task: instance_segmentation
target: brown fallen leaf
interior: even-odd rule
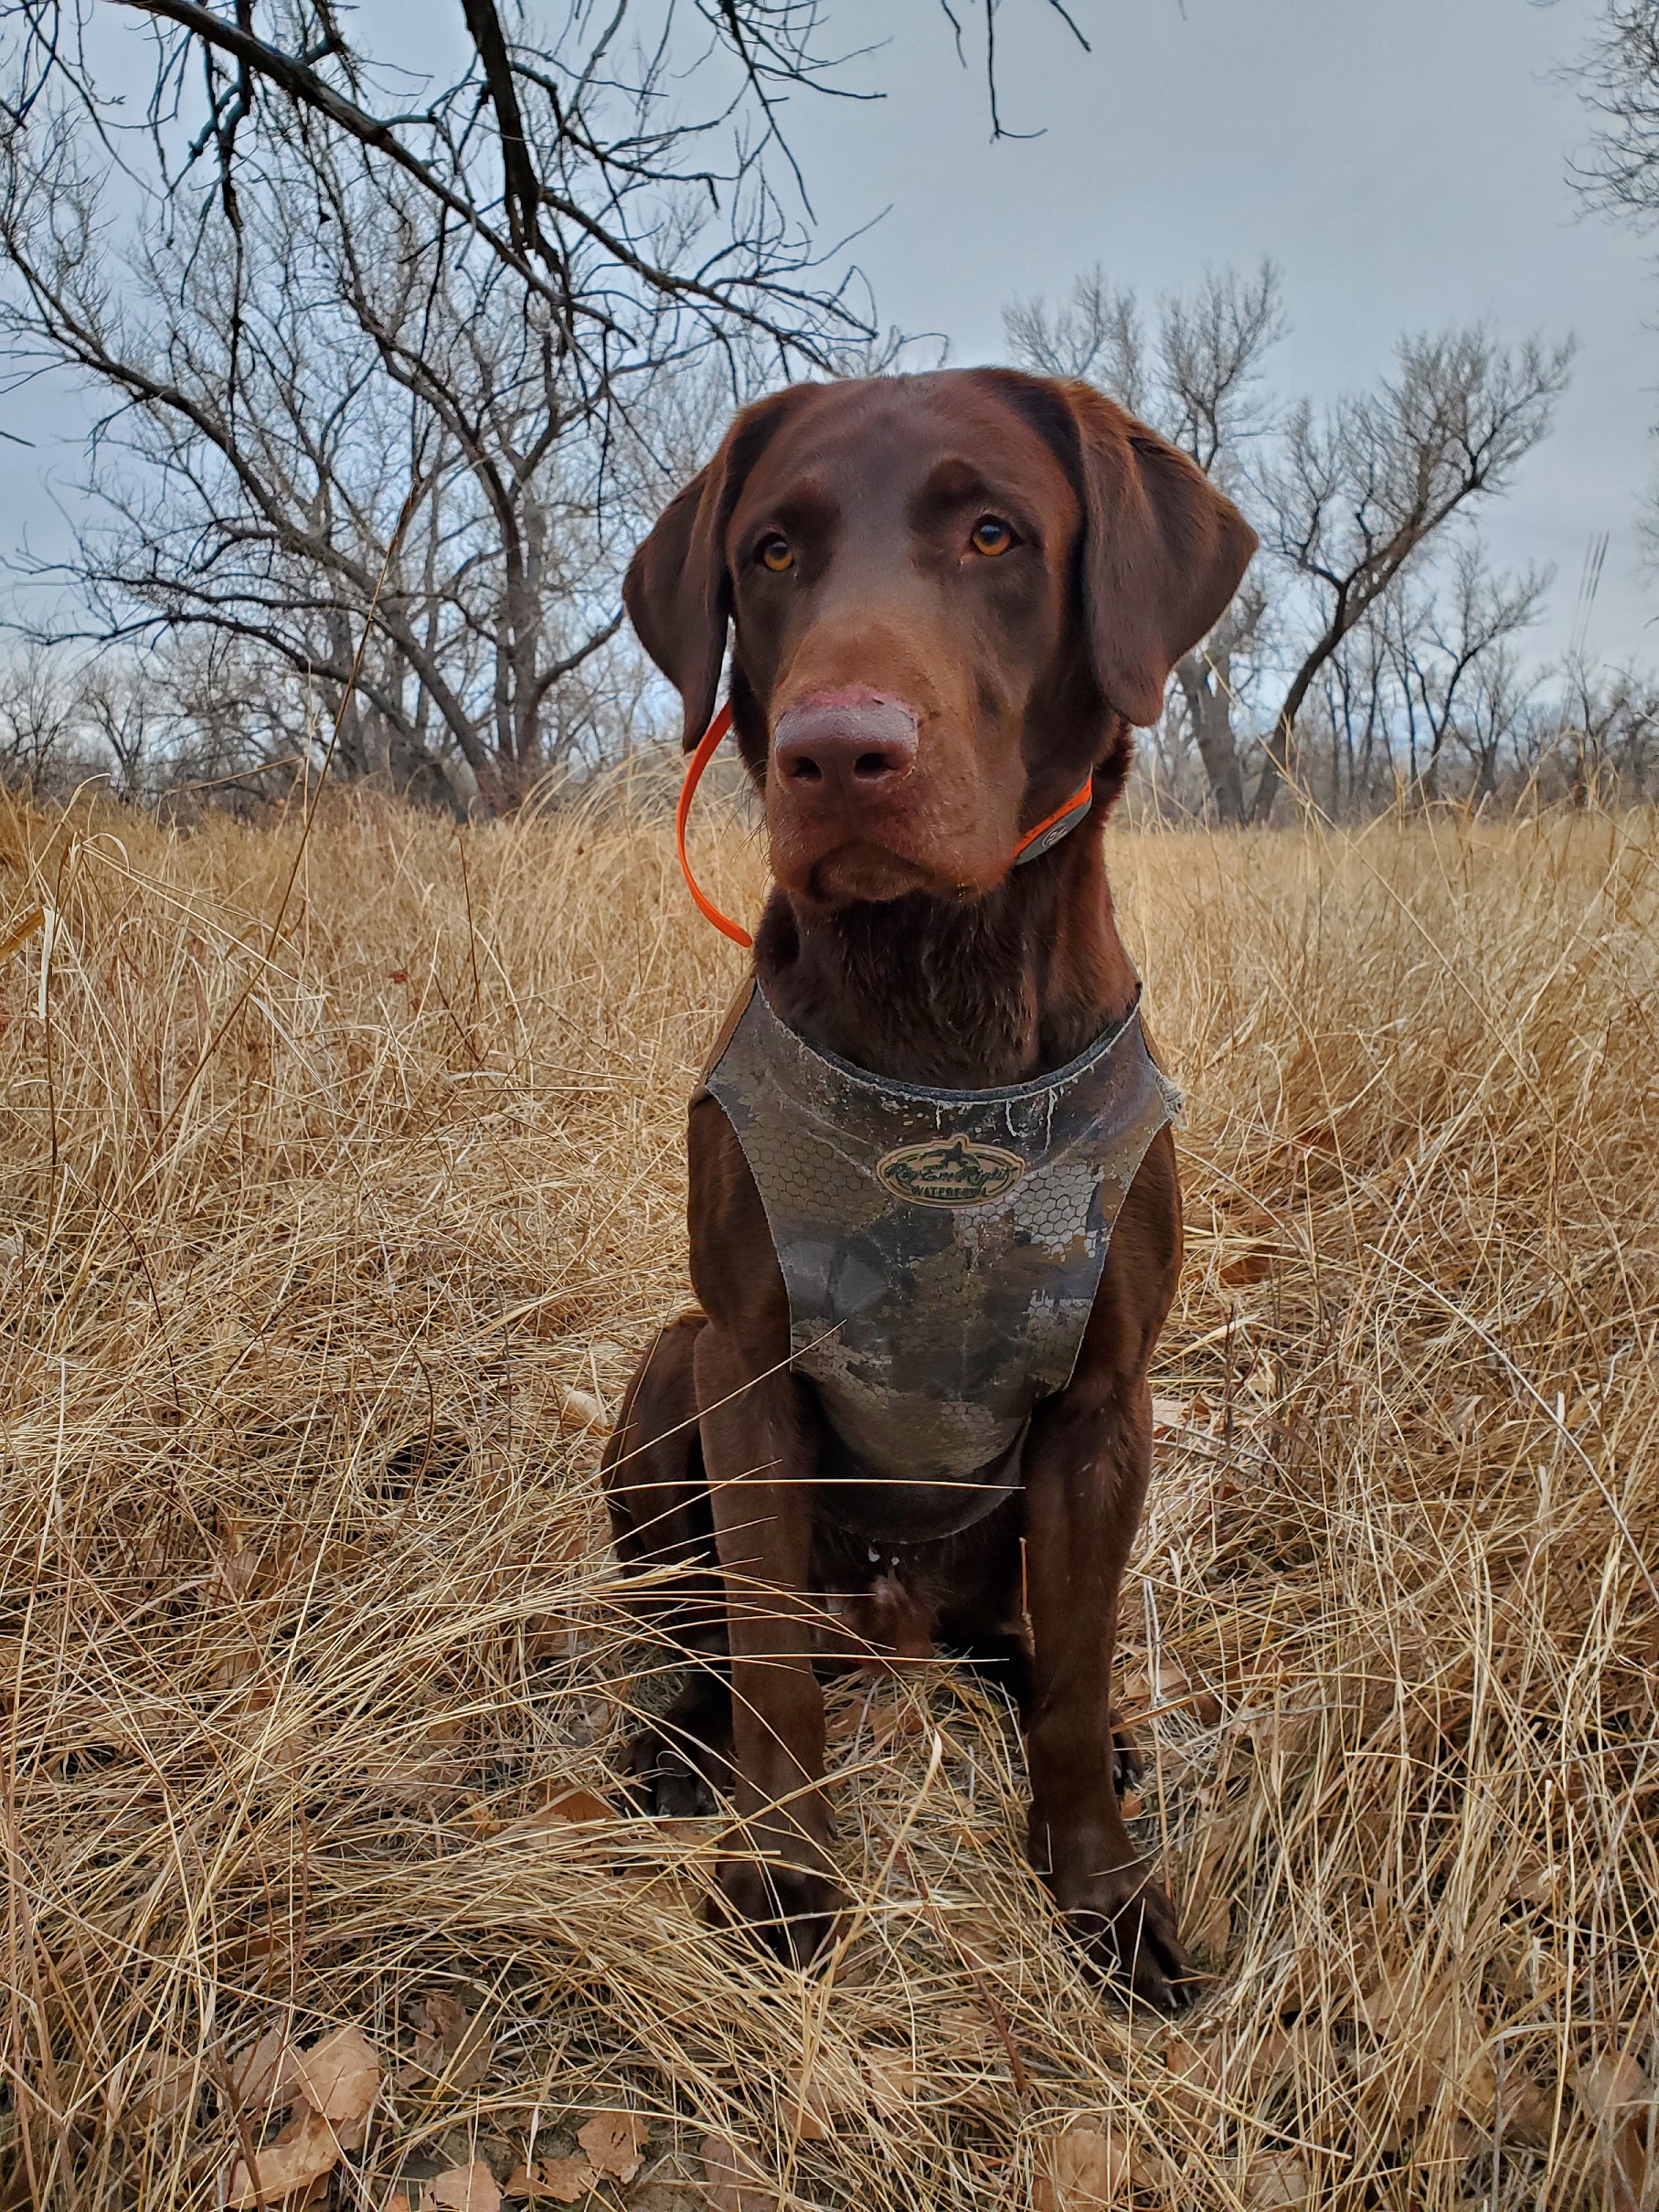
[[[718,1845],[726,1824],[718,1816],[663,1816],[655,1820],[654,1825],[656,1838],[671,1847],[680,1856]]]
[[[523,1629],[524,1648],[531,1659],[576,1656],[580,1646],[580,1631],[563,1616],[549,1614],[536,1614],[526,1617]]]
[[[1623,2108],[1643,2097],[1646,2077],[1639,2062],[1628,2052],[1603,2054],[1574,2072],[1573,2087],[1579,2100],[1595,2119],[1605,2123],[1620,2118]]]
[[[1248,2170],[1242,2192],[1245,2203],[1255,2212],[1291,2212],[1309,2202],[1312,2195],[1312,2177],[1305,2162],[1289,2153],[1266,2153],[1253,2159]]]
[[[1391,2069],[1379,2077],[1392,2121],[1379,2140],[1389,2148],[1404,2141],[1404,2131],[1441,2098],[1450,2085],[1454,2088],[1461,2114],[1490,2126],[1495,2110],[1497,2076],[1487,2055],[1477,2052],[1459,2072],[1450,2058],[1431,2047],[1403,2069]],[[1439,2039],[1430,2037],[1430,2047]]]
[[[649,2138],[649,2125],[629,2111],[610,2109],[596,2113],[575,2134],[591,2166],[600,2174],[611,2175],[624,2183],[633,2180],[643,2163],[641,2150]]]
[[[219,1547],[217,1561],[218,1577],[223,1600],[233,1608],[251,1586],[260,1563],[259,1548],[248,1542],[248,1525],[236,1515],[220,1513],[218,1528]]]
[[[1511,1903],[1537,1906],[1546,1905],[1553,1900],[1558,1885],[1555,1868],[1538,1852],[1527,1851],[1518,1858],[1507,1887],[1506,1897]]]
[[[915,2100],[919,2081],[918,2072],[909,2053],[883,2047],[865,2049],[861,2058],[877,2108],[888,2113],[899,2110]]]
[[[389,1752],[377,1760],[365,1773],[370,1803],[404,1803],[417,1800],[425,1804],[441,1801],[457,1785],[463,1771],[462,1762],[451,1748],[438,1746],[416,1750]]]
[[[380,2212],[415,2212],[415,2208],[406,2192],[400,2189],[393,2192],[387,2199]]]
[[[289,2076],[294,2091],[315,2111],[335,2122],[350,2124],[366,2119],[380,2089],[381,2071],[378,2055],[356,2026],[347,2024],[293,2058]]]
[[[780,2212],[780,2201],[752,2155],[724,2136],[710,2133],[701,2141],[700,2154],[706,2183],[705,2192],[709,2212]]]
[[[1101,2212],[1121,2203],[1124,2194],[1163,2179],[1163,2160],[1120,2132],[1110,2134],[1096,2127],[1074,2122],[1037,2149],[1032,2199],[1035,2212]]]
[[[238,1737],[262,1767],[292,1780],[299,1774],[314,1740],[309,1726],[295,1714],[280,1710],[268,1686],[261,1683],[247,1696],[237,1721]]]
[[[1259,1758],[1268,1762],[1295,1759],[1306,1749],[1318,1729],[1318,1717],[1314,1714],[1286,1712],[1275,1704],[1271,1709],[1265,1709],[1252,1717],[1243,1740],[1252,1747]]]
[[[1575,2072],[1574,2088],[1579,2100],[1596,2119],[1603,2139],[1602,2191],[1605,2212],[1644,2212],[1652,2198],[1655,2163],[1652,2154],[1654,2114],[1653,2095],[1643,2068],[1628,2052],[1604,2054]]]
[[[1257,1283],[1266,1279],[1271,1271],[1271,1257],[1269,1248],[1263,1245],[1256,1245],[1219,1267],[1218,1275],[1219,1281],[1228,1287],[1239,1287]]]
[[[1219,2086],[1222,2066],[1222,2054],[1218,2045],[1199,2045],[1172,2033],[1166,2039],[1164,2051],[1164,2061],[1171,2073],[1183,2080],[1211,2090]]]
[[[149,2123],[163,2123],[175,2119],[191,2108],[201,2083],[201,2075],[195,2058],[166,2059],[157,2055],[151,2057],[144,2070],[144,2085],[133,2097],[133,2110]]]
[[[1556,2126],[1556,2102],[1554,2097],[1544,2092],[1529,2075],[1518,2068],[1512,2060],[1502,2083],[1502,2128],[1506,2138],[1521,2147],[1543,2148],[1548,2145]]]
[[[1295,2054],[1294,2047],[1283,2030],[1275,2026],[1264,2035],[1249,2058],[1248,2077],[1252,2091],[1259,2096],[1274,2088],[1282,2077],[1293,2069]]]
[[[1210,2129],[1216,2125],[1222,2111],[1221,2092],[1225,2060],[1219,2044],[1202,2047],[1173,2035],[1169,2037],[1164,2054],[1169,2071],[1167,2080],[1159,2087],[1160,2098],[1171,2112],[1178,2114],[1193,2129]]]
[[[1388,2111],[1388,2122],[1378,2141],[1390,2146],[1404,2140],[1404,2132],[1427,2109],[1452,2093],[1461,2115],[1489,2128],[1496,2115],[1497,2076],[1477,2013],[1453,1980],[1445,1977],[1425,1991],[1404,1980],[1395,1983],[1383,1977],[1361,1998],[1358,2009],[1383,2044],[1369,2078],[1377,2085]]]
[[[566,1388],[559,1390],[557,1402],[557,1415],[560,1427],[579,1431],[587,1431],[606,1427],[609,1423],[606,1410],[597,1397],[589,1391]]]
[[[251,2168],[247,2158],[238,2158],[231,2167],[224,2202],[229,2212],[249,2212],[257,2205],[273,2206],[304,2189],[333,2170],[342,2152],[329,2121],[303,2105],[295,2117],[272,2142],[256,2151]]]
[[[792,2080],[792,2095],[787,2111],[786,2122],[789,2132],[801,2141],[810,2143],[829,2140],[833,2135],[836,2107],[827,2086],[818,2078],[809,2079],[803,2085],[797,2075]]]
[[[239,2110],[247,2112],[275,2109],[290,2100],[289,2080],[295,2054],[284,2029],[275,2026],[266,2031],[252,2046],[232,2061],[229,2077],[231,2092]]]
[[[441,2081],[452,2090],[475,2087],[487,2075],[493,2058],[493,2042],[485,2030],[482,2015],[474,2015],[446,1993],[435,1993],[409,2010],[416,2030],[413,2066],[416,2075]]]
[[[1182,1940],[1190,1950],[1211,1965],[1219,1967],[1225,1960],[1232,1933],[1233,1898],[1226,1892],[1214,1892],[1182,1916]]]
[[[489,2167],[479,2161],[466,2166],[449,2169],[425,2185],[420,2202],[420,2212],[500,2212],[503,2195]]]
[[[584,1788],[562,1789],[540,1809],[510,1824],[505,1833],[519,1834],[564,1825],[615,1821],[616,1809],[594,1792]]]
[[[1118,1679],[1118,1693],[1128,1717],[1137,1717],[1143,1712],[1158,1713],[1173,1709],[1192,1712],[1208,1726],[1220,1717],[1221,1706],[1212,1694],[1196,1686],[1180,1664],[1165,1657],[1154,1672],[1144,1662],[1126,1665]]]
[[[521,2166],[515,2171],[503,2191],[507,2198],[548,2199],[566,2205],[580,2203],[600,2185],[600,2178],[584,2156],[542,2159],[531,2166]]]
[[[1647,2212],[1654,2201],[1654,2178],[1656,2164],[1652,2155],[1652,2111],[1643,2117],[1629,2117],[1615,2135],[1606,2169],[1605,2199],[1607,2212]]]

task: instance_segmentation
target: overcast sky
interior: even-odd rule
[[[961,361],[998,358],[1001,305],[1012,293],[1058,293],[1093,261],[1150,299],[1222,262],[1281,264],[1293,330],[1276,358],[1285,387],[1323,395],[1365,385],[1385,370],[1399,333],[1483,321],[1503,336],[1576,335],[1580,348],[1557,430],[1485,527],[1503,564],[1553,563],[1558,578],[1535,644],[1554,653],[1569,636],[1587,544],[1604,529],[1611,543],[1588,633],[1592,651],[1659,665],[1659,588],[1638,574],[1635,514],[1639,492],[1659,471],[1650,424],[1659,414],[1659,243],[1582,213],[1566,172],[1589,135],[1580,98],[1561,69],[1581,53],[1600,7],[1579,0],[1079,0],[1070,10],[1094,48],[1085,56],[1039,0],[1004,0],[1001,101],[1005,127],[1044,132],[1027,143],[990,144],[980,67],[959,70],[928,0],[836,0],[836,27],[889,45],[847,74],[889,89],[883,103],[798,106],[792,127],[825,229],[891,210],[858,250],[888,320],[948,334]]]
[[[1483,320],[1503,336],[1577,335],[1580,352],[1557,430],[1485,527],[1501,563],[1552,562],[1558,577],[1536,649],[1558,652],[1570,633],[1587,544],[1604,529],[1612,542],[1588,631],[1592,652],[1659,665],[1659,589],[1637,572],[1636,498],[1659,468],[1648,427],[1659,412],[1659,285],[1651,241],[1579,211],[1566,169],[1588,135],[1581,101],[1560,70],[1580,53],[1599,8],[1587,0],[1070,0],[1094,50],[1082,53],[1042,0],[1002,0],[1000,90],[1005,125],[1041,136],[991,144],[980,50],[961,69],[934,0],[831,0],[826,12],[842,44],[879,48],[845,71],[846,82],[884,89],[881,101],[795,101],[788,122],[824,237],[882,218],[856,248],[885,321],[947,335],[960,362],[999,357],[1001,305],[1013,294],[1059,293],[1092,262],[1147,297],[1191,283],[1208,264],[1280,262],[1293,329],[1276,358],[1282,387],[1324,396],[1367,384],[1386,369],[1398,333]],[[0,443],[0,542],[49,545],[56,534],[47,482],[71,483],[84,406],[39,386],[12,400],[5,426],[34,443]]]

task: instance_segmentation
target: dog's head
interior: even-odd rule
[[[744,758],[764,795],[774,875],[793,896],[821,903],[983,894],[1003,879],[1019,837],[1062,804],[1095,768],[1097,794],[1115,797],[1130,760],[1129,726],[1156,719],[1170,668],[1218,619],[1257,544],[1244,519],[1186,458],[1090,388],[994,368],[789,388],[740,411],[714,459],[672,503],[631,563],[623,597],[641,642],[682,695],[688,749],[711,719],[730,624],[734,724]]]

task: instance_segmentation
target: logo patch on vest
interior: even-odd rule
[[[995,1146],[954,1138],[898,1148],[880,1160],[875,1171],[883,1185],[899,1197],[916,1204],[956,1207],[988,1202],[1006,1193],[1026,1173],[1026,1162],[1017,1154]]]

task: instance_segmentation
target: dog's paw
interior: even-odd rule
[[[1163,2013],[1175,2014],[1191,2005],[1196,1993],[1197,1981],[1178,1938],[1176,1912],[1162,1888],[1149,1879],[1138,1885],[1101,1882],[1086,1898],[1064,1905],[1068,1925],[1084,1948],[1091,1963],[1114,1985],[1135,2001]]]
[[[635,1738],[628,1748],[628,1797],[636,1811],[655,1818],[698,1818],[718,1810],[713,1787],[689,1754],[658,1730],[649,1729]]]
[[[821,1873],[771,1858],[732,1857],[720,1866],[710,1907],[710,1917],[728,1925],[741,1926],[756,1941],[787,1965],[804,1970],[835,1933],[847,1899],[832,1880]]]

